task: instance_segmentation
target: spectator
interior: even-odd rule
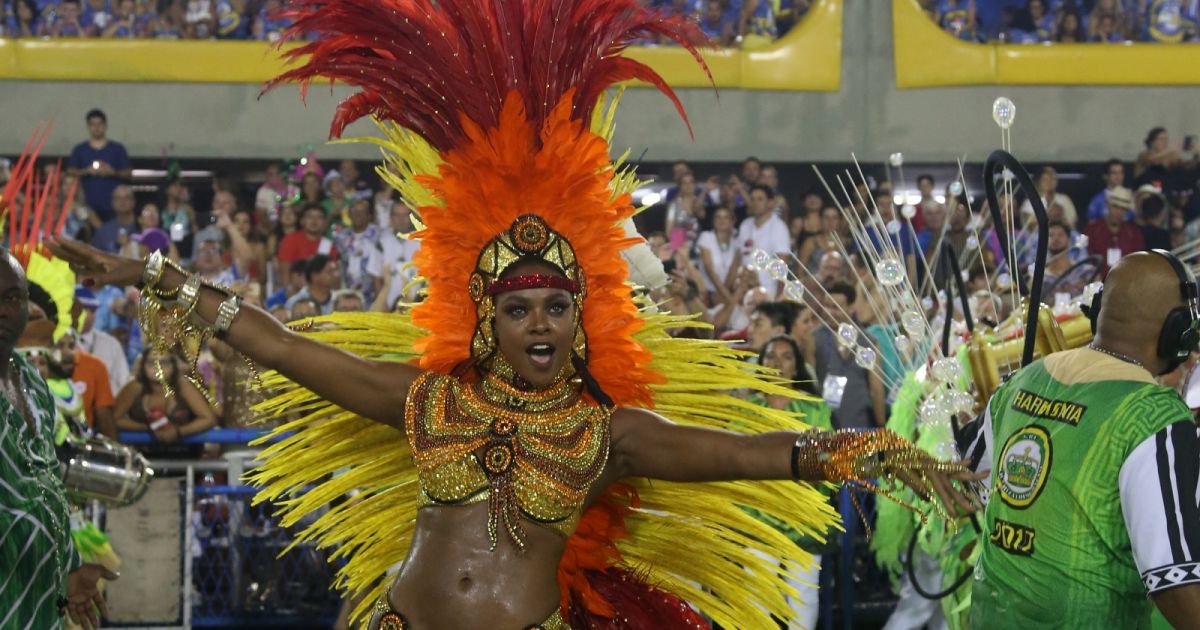
[[[102,35],[108,26],[115,18],[110,10],[108,0],[85,0],[81,5],[81,15],[80,22],[84,27],[88,37],[98,37]]]
[[[10,5],[5,6],[5,15],[1,27],[3,37],[16,38],[33,38],[45,34],[46,32],[39,14],[36,0],[16,0]]]
[[[1139,186],[1144,184],[1157,182],[1162,185],[1169,181],[1172,173],[1176,169],[1193,167],[1197,161],[1197,146],[1185,147],[1185,151],[1191,151],[1186,160],[1179,150],[1170,148],[1168,133],[1163,127],[1155,127],[1149,131],[1144,141],[1145,149],[1139,153],[1134,168],[1135,184]]]
[[[339,165],[339,169],[345,184],[346,189],[353,199],[361,199],[370,200],[374,197],[374,192],[368,182],[361,178],[361,174],[355,161],[350,159],[343,159]]]
[[[937,203],[925,210],[924,227],[917,233],[917,240],[928,261],[932,260],[940,244],[946,222],[946,207]]]
[[[915,208],[916,212],[913,219],[913,227],[917,232],[921,232],[925,226],[925,214],[934,208],[941,206],[944,214],[944,207],[935,199],[933,191],[935,186],[935,182],[932,176],[928,174],[923,174],[918,176],[917,183],[920,199]]]
[[[760,176],[759,182],[769,187],[774,194],[772,207],[771,209],[782,218],[786,218],[790,216],[790,207],[780,188],[778,170],[776,166],[763,166]]]
[[[277,276],[282,277],[287,265],[296,260],[307,259],[318,253],[337,261],[338,253],[332,240],[325,237],[327,225],[325,210],[320,204],[308,202],[303,206],[300,218],[300,230],[293,231],[281,240],[277,254]]]
[[[301,178],[300,197],[301,204],[314,203],[321,205],[324,209],[325,193],[325,189],[322,182],[322,178],[313,170],[307,170]]]
[[[1113,157],[1107,161],[1104,178],[1105,188],[1096,194],[1088,204],[1088,222],[1105,219],[1107,212],[1107,192],[1124,186],[1125,170],[1123,162]]]
[[[1122,0],[1097,0],[1088,18],[1088,40],[1095,42],[1120,42],[1129,38],[1129,18],[1130,14],[1122,5]]]
[[[320,305],[312,297],[303,297],[293,302],[290,308],[291,317],[290,321],[295,321],[322,315]]]
[[[910,225],[896,218],[892,194],[888,191],[882,190],[875,193],[875,207],[878,213],[877,221],[873,218],[870,225],[866,226],[866,233],[876,251],[887,252],[894,252],[899,255],[909,280],[915,283],[917,279],[916,257],[918,246],[917,237]]]
[[[701,321],[707,321],[704,304],[700,299],[699,283],[691,277],[686,270],[677,268],[674,264],[670,264],[667,285],[651,293],[652,299],[657,303],[662,304],[661,308],[672,315],[689,318],[697,314],[701,314]],[[667,330],[673,337],[695,338],[708,338],[712,331],[693,326],[680,326]]]
[[[1143,40],[1160,43],[1178,43],[1195,40],[1197,34],[1197,25],[1200,20],[1200,8],[1194,0],[1155,0],[1151,2],[1139,0],[1140,17],[1143,21]]]
[[[265,284],[267,280],[267,270],[270,259],[270,253],[267,246],[267,239],[260,231],[254,227],[252,211],[242,208],[236,208],[233,213],[231,219],[233,229],[250,250],[250,257],[245,276],[256,282]],[[235,237],[229,236],[231,247]]]
[[[350,225],[337,231],[334,237],[337,252],[341,252],[344,271],[342,276],[347,289],[353,289],[366,296],[366,303],[371,302],[382,287],[383,281],[382,275],[371,271],[382,269],[380,238],[380,228],[372,222],[372,210],[368,199],[353,199],[350,208]]]
[[[130,370],[125,351],[119,341],[111,335],[95,328],[96,312],[99,302],[95,294],[89,287],[77,286],[71,312],[71,321],[78,327],[77,342],[80,349],[99,358],[106,368],[109,377],[110,391],[118,391],[130,378]]]
[[[801,207],[799,215],[792,217],[789,231],[794,241],[794,249],[797,253],[797,258],[801,261],[806,261],[811,255],[812,250],[816,247],[817,240],[821,235],[821,212],[820,207],[814,210],[806,207]]]
[[[743,162],[741,168],[740,178],[746,188],[751,188],[755,185],[759,185],[763,167],[761,161],[757,158],[752,156],[746,158]]]
[[[1140,225],[1145,249],[1161,249],[1172,250],[1171,236],[1165,224],[1169,216],[1167,210],[1165,198],[1160,195],[1153,195],[1147,197],[1140,205],[1139,213]]]
[[[858,366],[855,361],[855,350],[845,347],[839,340],[835,329],[842,324],[852,324],[849,314],[857,298],[855,288],[844,282],[837,282],[829,287],[825,307],[830,320],[830,326],[821,325],[814,333],[816,357],[816,375],[826,402],[833,411],[834,427],[838,429],[883,427],[886,422],[886,414],[883,384],[874,372]],[[859,333],[859,343],[867,343],[865,336]]]
[[[767,340],[775,336],[789,334],[794,317],[793,312],[784,302],[764,302],[755,307],[750,317],[750,321],[746,333],[746,347],[750,352],[761,353]]]
[[[280,245],[287,235],[299,229],[299,216],[295,205],[291,203],[281,203],[277,221],[273,222],[273,227],[271,232],[268,237],[267,248],[270,253],[274,256],[278,253]]]
[[[362,312],[366,310],[366,301],[363,294],[357,290],[349,289],[340,289],[332,293],[332,312]]]
[[[1075,262],[1070,255],[1071,243],[1071,230],[1063,221],[1050,221],[1048,229],[1048,239],[1047,246],[1048,256],[1043,281],[1043,286],[1048,287],[1053,285]]]
[[[284,32],[291,24],[291,19],[281,16],[280,11],[282,4],[281,0],[265,0],[253,25],[254,39],[263,40],[274,43],[282,37]]]
[[[846,261],[842,254],[836,251],[831,251],[825,253],[821,258],[816,270],[815,275],[821,286],[827,287],[839,282],[844,282],[847,278],[848,271]]]
[[[727,46],[731,45],[735,36],[737,17],[728,9],[724,0],[708,0],[705,9],[704,13],[699,21],[698,26],[705,35],[719,46]]]
[[[675,194],[667,203],[665,232],[673,250],[695,243],[701,224],[706,219],[705,202],[696,183],[694,175],[689,172],[682,175]]]
[[[147,26],[149,35],[154,38],[161,39],[177,40],[185,36],[186,18],[184,7],[181,0],[166,0],[162,5],[161,10]]]
[[[341,281],[337,261],[323,254],[317,254],[308,259],[305,270],[306,286],[288,300],[287,306],[295,312],[296,304],[305,299],[313,300],[322,316],[331,313],[333,309],[332,293],[341,286]]]
[[[976,13],[975,0],[938,0],[936,7],[936,18],[939,25],[944,30],[950,33],[957,38],[968,41],[974,41],[976,37],[975,29],[976,19]]]
[[[1024,30],[1033,33],[1037,42],[1052,42],[1056,29],[1055,15],[1046,11],[1044,0],[1029,0],[1026,8]]]
[[[1062,207],[1064,221],[1070,226],[1074,227],[1078,226],[1078,216],[1073,202],[1067,195],[1057,192],[1058,179],[1056,170],[1050,166],[1045,166],[1040,171],[1036,183],[1040,197],[1048,210],[1052,205],[1057,204]],[[1033,216],[1032,204],[1027,200],[1021,205],[1020,216],[1023,221],[1029,221]],[[1033,0],[1033,2],[1040,2],[1040,0]]]
[[[173,260],[179,260],[177,252],[164,231],[158,228],[147,228],[129,237],[130,242],[129,246],[121,251],[129,251],[131,256],[135,258],[143,258],[153,252],[160,252]]]
[[[100,33],[105,38],[134,38],[139,36],[137,28],[135,11],[137,3],[133,0],[118,0],[111,18]]]
[[[55,38],[83,38],[89,36],[89,32],[83,21],[83,10],[80,0],[61,0],[48,27],[48,36]]]
[[[802,361],[808,374],[815,374],[815,365],[816,361],[814,339],[813,335],[819,322],[814,311],[805,303],[797,303],[790,334],[800,347]],[[814,382],[814,394],[820,396],[819,383]]]
[[[1097,221],[1088,225],[1084,232],[1088,237],[1088,254],[1101,256],[1102,262],[1102,274],[1106,275],[1110,267],[1125,255],[1145,249],[1143,235],[1136,225],[1126,219],[1128,212],[1133,206],[1133,200],[1127,188],[1110,191],[1107,197],[1108,213],[1103,221]]]
[[[697,244],[704,281],[710,302],[722,302],[731,298],[736,278],[736,271],[741,268],[742,252],[737,245],[737,237],[733,224],[733,213],[729,208],[719,207],[713,212],[713,229],[702,233],[698,239]]]
[[[729,300],[713,307],[709,310],[715,331],[721,334],[721,338],[745,339],[744,331],[748,327],[750,315],[758,304],[771,301],[771,297],[767,291],[758,285],[758,274],[752,269],[745,265],[739,272],[734,291]]]
[[[264,226],[279,220],[280,208],[288,194],[288,187],[280,173],[280,164],[271,162],[266,168],[263,184],[257,189],[255,197],[255,220],[257,225]]]
[[[268,308],[279,306],[286,308],[287,301],[302,290],[306,283],[306,276],[307,260],[302,259],[291,263],[282,287],[269,297],[266,302]]]
[[[1073,11],[1065,11],[1062,15],[1058,22],[1055,35],[1055,41],[1061,43],[1083,43],[1087,41],[1087,35],[1082,25],[1079,15]]]
[[[741,9],[738,17],[737,38],[744,48],[754,49],[766,46],[778,36],[775,15],[772,4],[772,0],[741,0]]]
[[[407,239],[402,235],[412,230],[409,207],[402,203],[396,203],[391,207],[389,229],[381,230],[377,246],[380,254],[375,260],[378,266],[368,268],[368,273],[373,276],[386,279],[386,292],[381,289],[381,293],[386,293],[385,310],[391,310],[400,298],[405,296],[405,289],[415,274],[415,268],[409,266],[420,246],[419,241]]]
[[[109,205],[115,212],[114,216],[102,224],[96,231],[92,240],[92,245],[104,251],[117,253],[127,241],[129,236],[137,231],[136,219],[134,213],[134,195],[132,190],[129,186],[121,185],[115,188],[112,193],[112,200]]]
[[[74,390],[82,396],[83,406],[89,427],[101,427],[112,426],[114,415],[114,400],[111,387],[110,377],[104,363],[97,357],[79,348],[75,331],[69,328],[55,344],[55,361],[61,368],[64,374],[69,374]]]
[[[161,224],[168,233],[184,258],[189,260],[192,256],[194,243],[194,231],[197,225],[195,211],[190,202],[190,192],[180,177],[176,176],[169,181],[165,188],[165,196],[161,216]]]
[[[91,109],[86,116],[90,139],[75,145],[68,162],[68,173],[80,178],[88,206],[94,210],[103,222],[113,218],[114,211],[112,204],[114,191],[122,181],[128,181],[132,176],[131,164],[124,146],[107,138],[107,119],[105,113],[99,109]],[[78,9],[78,1],[73,5]],[[64,2],[64,7],[71,2]]]
[[[217,0],[214,4],[214,8],[216,28],[216,38],[221,39],[247,39],[250,31],[250,23],[245,13],[245,0]]]
[[[759,184],[751,186],[749,211],[751,216],[744,220],[738,230],[738,240],[741,245],[743,257],[749,256],[754,249],[761,249],[773,256],[777,256],[786,261],[791,254],[790,235],[787,225],[771,211],[770,204],[773,194],[767,186]],[[777,295],[779,283],[764,269],[759,271],[759,286],[765,287],[772,296]]]
[[[150,431],[159,442],[168,443],[209,430],[217,425],[216,414],[199,389],[184,376],[186,368],[175,355],[139,355],[133,370],[134,378],[120,390],[116,402],[115,411],[118,427],[124,431]],[[168,397],[164,382],[169,383],[175,395]],[[161,381],[157,367],[161,365]]]
[[[350,204],[355,199],[347,188],[344,179],[337,170],[330,170],[326,175],[323,181],[325,196],[323,206],[331,226],[342,227],[350,224],[348,213]]]

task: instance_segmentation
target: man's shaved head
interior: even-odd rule
[[[1173,309],[1184,305],[1179,278],[1169,261],[1159,254],[1147,252],[1139,252],[1124,257],[1112,268],[1105,281],[1097,332],[1097,344],[1108,349],[1127,354],[1142,361],[1146,368],[1158,375],[1168,364],[1157,356],[1158,338],[1167,316]]]

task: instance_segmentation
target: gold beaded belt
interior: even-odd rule
[[[374,630],[413,630],[412,626],[404,616],[391,607],[385,594],[376,601],[371,623],[368,627]],[[571,630],[570,626],[563,620],[560,612],[557,608],[552,615],[540,624],[532,624],[527,626],[522,630]]]

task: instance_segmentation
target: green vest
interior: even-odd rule
[[[1155,384],[1136,380],[1099,380],[1064,384],[1050,374],[1069,362],[1115,361],[1089,350],[1075,350],[1050,357],[1051,366],[1041,359],[1016,373],[990,400],[992,464],[992,491],[984,516],[981,559],[976,571],[970,627],[975,628],[1149,628],[1151,606],[1134,560],[1120,504],[1119,475],[1122,464],[1136,446],[1172,423],[1191,416],[1177,392]],[[1128,374],[1132,366],[1116,367],[1120,374]]]

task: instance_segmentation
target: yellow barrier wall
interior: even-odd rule
[[[261,83],[280,73],[284,67],[276,52],[263,42],[225,41],[87,40],[22,40],[0,39],[0,79],[17,80],[223,83]],[[840,88],[843,0],[821,0],[788,35],[767,47],[754,50],[706,50],[705,57],[718,88],[838,92]],[[652,65],[675,87],[709,87],[709,82],[687,51],[672,47],[631,49],[630,56]]]
[[[943,31],[922,11],[916,0],[893,0],[893,30],[896,85],[900,89],[910,88],[979,85],[1200,85],[1200,46],[1185,44],[1174,45],[1141,43],[1125,44],[979,44],[962,41]]]

